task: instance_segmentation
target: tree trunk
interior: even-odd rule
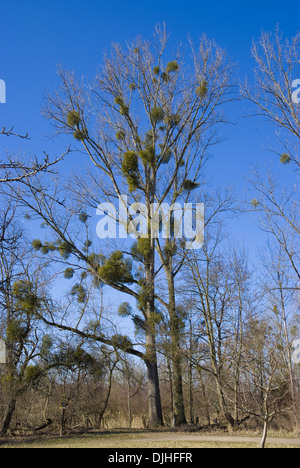
[[[154,239],[151,238],[151,226],[149,223],[148,230],[148,235],[151,243],[149,255],[145,259],[145,275],[146,281],[144,294],[146,294],[146,308],[145,312],[146,316],[145,330],[146,334],[146,354],[145,363],[147,367],[148,383],[149,409],[149,418],[148,423],[149,427],[155,427],[163,425],[163,420],[158,370],[156,342],[156,323],[154,319],[156,315],[155,312],[155,292],[154,288],[155,276],[155,252]],[[148,202],[148,211],[149,221],[151,218],[151,207]]]
[[[9,403],[4,417],[3,420],[1,431],[1,436],[4,437],[6,436],[10,426],[12,418],[16,408],[16,399],[14,398],[12,398]]]
[[[170,388],[170,402],[172,417],[172,424],[174,420],[174,406],[173,381],[173,376],[171,363],[169,355],[168,351],[166,356],[168,372],[169,376]]]
[[[208,426],[212,425],[211,424],[210,410],[209,405],[209,401],[206,394],[206,390],[204,381],[203,380],[202,371],[199,367],[199,373],[201,388],[204,403],[205,407],[205,412]]]
[[[190,417],[190,422],[193,426],[194,424],[194,407],[193,382],[193,372],[192,365],[190,364],[188,369],[189,377],[188,375],[189,381],[189,405],[190,411],[189,409]]]
[[[265,448],[268,432],[268,421],[266,420],[265,419],[264,424],[263,434],[260,444],[260,448],[263,449]]]
[[[148,383],[148,395],[149,399],[148,404],[149,413],[148,426],[151,427],[157,427],[163,425],[163,419],[161,403],[160,390],[158,374],[158,369],[155,348],[152,343],[155,338],[153,337],[147,336],[147,354],[150,358],[145,361],[147,369]]]
[[[109,378],[108,383],[108,387],[106,397],[103,408],[99,416],[99,421],[98,423],[100,429],[105,414],[108,407],[108,405],[111,393],[113,380],[113,373],[117,365],[117,362],[114,362],[112,368],[110,368]]]
[[[226,402],[223,390],[220,381],[220,377],[216,377],[216,381],[218,397],[221,415],[229,425],[229,428],[233,428],[235,425],[235,423],[234,419],[229,412],[227,408]]]
[[[133,420],[131,406],[131,398],[130,391],[131,389],[130,384],[130,380],[128,377],[127,384],[127,401],[128,419],[128,426],[131,430],[132,426],[132,424]]]
[[[173,362],[173,388],[174,410],[174,418],[175,426],[186,424],[185,408],[183,391],[182,372],[182,367],[181,344],[180,340],[181,332],[181,319],[178,315],[176,309],[174,279],[172,273],[172,268],[169,269],[168,276],[169,302],[170,330],[171,336],[172,364]]]
[[[188,367],[189,392],[189,396],[190,416],[190,422],[193,426],[195,421],[194,418],[194,409],[193,378],[193,366],[192,362],[193,352],[193,327],[191,319],[189,322],[190,326],[189,335],[189,351],[190,351]]]

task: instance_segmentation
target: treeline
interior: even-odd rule
[[[299,37],[286,41],[277,29],[274,35],[264,34],[252,50],[256,64],[255,85],[236,89],[237,70],[221,48],[203,35],[197,48],[191,41],[185,50],[179,48],[169,57],[167,32],[158,26],[153,44],[140,38],[124,47],[114,45],[100,72],[88,86],[69,72],[60,69],[60,86],[47,100],[44,113],[61,135],[76,141],[60,157],[26,166],[12,157],[2,166],[1,193],[3,208],[1,215],[1,336],[6,345],[6,364],[1,367],[1,433],[29,430],[95,428],[124,424],[155,427],[164,424],[179,426],[189,423],[205,426],[218,425],[238,428],[253,420],[264,425],[264,440],[270,423],[276,419],[292,429],[297,427],[297,403],[299,395],[297,357],[293,345],[299,333],[299,191],[297,183],[299,164],[299,104],[294,102],[291,83],[299,58]],[[230,190],[216,190],[205,181],[205,171],[214,145],[221,144],[221,128],[229,122],[224,113],[230,105],[237,109],[241,94],[246,101],[274,124],[281,171],[287,171],[294,182],[288,187],[282,186],[271,173],[254,175],[247,202],[241,204]],[[262,228],[269,233],[269,243],[252,267],[245,248],[229,235],[224,220],[245,211],[255,212]],[[191,239],[201,243],[203,231],[192,239],[179,235],[175,207],[203,202],[205,206],[205,241],[202,249],[188,249]],[[125,228],[131,239],[98,240],[95,227],[95,212],[100,202],[116,206],[115,212],[104,209],[102,215],[122,220],[120,210],[128,211],[128,223]],[[151,219],[153,203],[173,207],[168,219],[170,229],[163,232],[161,219],[156,238],[151,237]],[[76,152],[82,163],[76,162],[71,178],[58,174],[60,165],[70,163]],[[125,194],[128,206],[118,202]],[[141,237],[141,223],[147,233]]]

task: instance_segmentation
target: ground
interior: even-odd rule
[[[258,436],[240,435],[207,434],[197,433],[164,432],[132,431],[121,430],[87,435],[58,438],[47,438],[7,441],[0,441],[0,448],[106,448],[110,449],[135,448],[177,448],[181,449],[192,448],[258,448],[260,439]],[[267,443],[267,448],[300,448],[300,438],[278,436],[274,438],[273,433]]]

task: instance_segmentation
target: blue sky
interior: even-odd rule
[[[253,64],[250,53],[252,39],[259,37],[262,29],[271,31],[278,22],[285,36],[293,36],[300,28],[296,2],[284,3],[280,1],[218,1],[139,0],[113,0],[109,1],[95,0],[77,1],[14,0],[3,4],[0,11],[0,78],[5,80],[7,87],[7,105],[0,104],[0,128],[14,125],[19,132],[29,132],[32,141],[24,142],[9,140],[0,142],[17,152],[40,155],[44,149],[54,157],[63,151],[62,145],[47,138],[52,131],[48,123],[40,116],[44,93],[55,88],[57,81],[56,68],[59,63],[81,75],[92,77],[102,59],[103,52],[109,49],[112,41],[124,43],[139,34],[150,38],[156,24],[165,22],[171,35],[171,43],[175,45],[190,34],[195,41],[204,33],[215,39],[218,44],[226,49],[231,59],[239,64],[241,79],[248,75],[251,79]],[[275,142],[273,130],[260,120],[243,118],[244,104],[233,107],[232,115],[238,125],[228,127],[223,134],[229,139],[215,149],[214,159],[209,166],[209,175],[216,185],[235,185],[241,199],[245,179],[252,166],[274,164],[275,171],[279,171],[279,165],[274,156],[263,149],[269,140]],[[262,240],[252,221],[245,217],[231,225],[237,236],[254,247]],[[68,162],[69,167],[79,162],[76,158]]]

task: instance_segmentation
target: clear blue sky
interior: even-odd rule
[[[44,149],[54,156],[55,151],[62,151],[58,144],[50,141],[46,138],[51,132],[48,122],[44,121],[40,113],[44,94],[55,87],[57,83],[56,69],[58,62],[82,75],[91,77],[101,62],[103,52],[108,49],[112,41],[123,43],[139,34],[150,38],[156,23],[165,22],[175,44],[191,35],[195,41],[204,33],[215,39],[220,46],[225,47],[233,60],[239,63],[241,77],[250,76],[253,65],[250,55],[252,38],[258,38],[262,29],[271,31],[278,22],[285,36],[293,36],[300,28],[300,9],[295,1],[288,2],[264,0],[245,1],[157,0],[87,0],[83,1],[73,0],[10,0],[2,3],[0,10],[0,78],[7,82],[7,105],[0,104],[0,127],[14,125],[17,131],[30,133],[32,140],[26,144],[6,139],[4,144],[21,152],[39,153]],[[240,121],[239,125],[227,129],[225,134],[230,139],[216,149],[214,160],[211,164],[209,172],[217,185],[232,183],[240,192],[251,165],[268,164],[274,157],[262,148],[273,135],[268,126],[259,121],[240,118],[243,108],[241,104],[236,110],[235,119]],[[247,225],[239,220],[241,237],[251,234],[251,239],[255,244],[254,228]]]

